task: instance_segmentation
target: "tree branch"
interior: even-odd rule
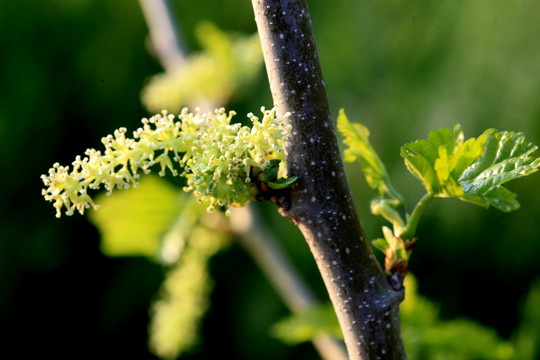
[[[281,209],[281,213],[299,227],[311,249],[331,298],[343,331],[350,359],[406,359],[401,336],[399,318],[399,304],[403,298],[403,290],[397,292],[391,288],[380,266],[374,256],[358,219],[345,175],[336,137],[313,34],[306,0],[252,0],[272,93],[280,117],[289,111],[288,123],[293,126],[286,150],[289,176],[299,176],[299,181],[291,190],[291,206],[289,210]]]
[[[258,215],[252,204],[245,207],[233,209],[230,220],[231,229],[238,237],[240,242],[266,276],[289,309],[294,313],[298,313],[318,303],[316,297],[297,272],[293,265],[287,257],[277,241],[273,236],[271,230],[267,228]],[[347,355],[343,343],[327,336],[318,336],[311,341],[323,359],[332,360],[347,360]]]

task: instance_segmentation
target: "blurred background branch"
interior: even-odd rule
[[[184,55],[186,52],[185,46],[170,8],[170,3],[166,0],[139,0],[149,30],[151,42],[151,49],[154,54],[165,70],[170,71],[185,64],[186,60]]]

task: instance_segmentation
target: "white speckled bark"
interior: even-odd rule
[[[369,245],[357,216],[343,168],[313,34],[306,0],[252,0],[274,102],[280,115],[290,112],[289,123],[293,126],[287,148],[287,160],[289,175],[299,177],[299,182],[291,189],[291,206],[289,210],[281,210],[282,214],[298,225],[309,245],[328,290],[343,331],[350,359],[405,359],[399,320],[399,304],[403,298],[403,291],[396,291],[391,288]]]

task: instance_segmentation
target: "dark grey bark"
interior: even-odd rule
[[[245,207],[233,209],[230,221],[231,230],[238,237],[240,242],[264,274],[292,313],[300,313],[306,309],[319,303],[317,298],[298,273],[281,248],[279,242],[272,234],[272,230],[267,228],[254,206],[251,204]],[[312,339],[312,343],[319,353],[322,359],[329,360],[347,360],[347,353],[342,342],[325,335],[320,335]]]
[[[291,135],[286,147],[289,176],[298,176],[298,181],[290,191],[290,209],[281,208],[281,213],[299,227],[309,245],[320,271],[337,314],[345,339],[350,359],[405,359],[399,320],[399,304],[403,298],[403,291],[393,290],[375,258],[358,219],[343,168],[313,34],[306,0],[252,0],[272,93],[279,115],[289,112],[288,122],[292,126]]]

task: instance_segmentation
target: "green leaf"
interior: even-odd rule
[[[486,133],[477,139],[472,138],[465,142],[459,123],[451,130],[445,127],[440,130],[431,132],[427,140],[419,140],[402,146],[401,150],[401,154],[409,171],[422,182],[428,193],[441,197],[450,197],[463,195],[463,191],[457,180],[463,171],[475,160],[482,154],[486,137]]]
[[[277,178],[279,169],[279,165],[281,161],[280,159],[272,159],[270,160],[269,160],[267,165],[263,167],[263,174],[261,174],[260,179],[261,181],[268,182],[274,182]]]
[[[487,207],[491,205],[502,211],[508,212],[519,208],[519,204],[516,199],[516,195],[501,185],[509,181],[529,175],[537,171],[540,166],[540,159],[530,156],[538,147],[530,143],[525,142],[525,136],[521,133],[503,131],[505,132],[493,132],[489,134],[483,155],[464,171],[458,180],[462,186],[467,200],[467,196],[474,195],[480,196],[485,202]]]
[[[271,332],[273,336],[286,343],[291,345],[309,341],[319,335],[328,335],[341,340],[343,337],[335,312],[330,303],[325,305],[318,305],[312,306],[297,314],[293,314],[286,318],[281,320],[272,327]]]
[[[286,178],[280,178],[273,182],[269,182],[268,185],[271,188],[277,190],[286,188],[292,185],[296,182],[298,178],[296,177],[290,177]]]
[[[401,154],[409,171],[421,181],[429,194],[438,197],[457,197],[462,200],[486,207],[493,206],[498,209],[505,212],[519,209],[519,204],[516,200],[516,195],[500,185],[508,181],[532,174],[540,168],[540,159],[529,156],[538,148],[530,143],[525,143],[524,134],[512,132],[498,132],[493,129],[489,129],[476,139],[472,138],[465,141],[460,126],[456,125],[452,130],[445,128],[430,133],[428,140],[420,140],[404,145],[401,149]]]
[[[100,206],[100,211],[91,212],[89,217],[91,221],[99,230],[102,235],[101,246],[102,252],[109,256],[145,256],[155,259],[161,245],[163,235],[170,229],[179,213],[182,205],[182,197],[187,195],[157,176],[145,176],[141,181],[138,187],[116,192],[110,196],[100,195],[96,201]]]
[[[364,175],[369,186],[374,189],[377,189],[381,195],[385,193],[389,194],[393,198],[403,202],[403,197],[393,189],[387,172],[383,163],[369,142],[369,130],[364,126],[358,123],[350,123],[343,109],[340,109],[339,115],[337,121],[337,127],[339,131],[344,137],[344,144],[348,146],[344,153],[344,161],[349,162],[359,161]]]
[[[385,238],[378,238],[372,241],[372,245],[377,249],[384,253],[386,253],[386,249],[389,245]]]

